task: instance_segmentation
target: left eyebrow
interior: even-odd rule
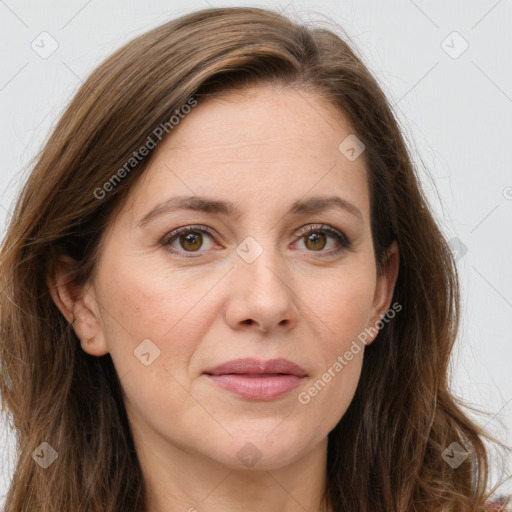
[[[200,211],[205,213],[239,217],[243,212],[234,202],[215,199],[195,195],[193,196],[178,196],[172,197],[158,204],[136,222],[136,227],[143,227],[156,217],[164,213],[169,213],[180,209]],[[316,196],[294,202],[289,209],[288,214],[295,215],[320,213],[330,209],[336,208],[347,212],[356,217],[364,225],[364,219],[360,210],[352,204],[345,200],[337,196]]]

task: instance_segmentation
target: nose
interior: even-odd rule
[[[235,267],[230,274],[230,287],[231,291],[226,311],[226,320],[230,327],[236,330],[245,329],[255,329],[262,332],[268,332],[277,328],[284,330],[292,329],[298,323],[299,313],[297,305],[299,300],[294,290],[289,270],[271,250],[264,250],[262,254],[250,264],[239,257],[235,262]]]

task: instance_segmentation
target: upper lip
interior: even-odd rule
[[[212,375],[237,374],[282,374],[295,375],[299,377],[304,377],[307,375],[303,368],[291,361],[281,358],[264,361],[253,358],[244,358],[229,361],[207,370],[204,373]]]

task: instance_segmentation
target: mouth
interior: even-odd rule
[[[222,389],[246,399],[266,401],[279,398],[290,393],[300,385],[307,376],[306,372],[298,365],[286,359],[277,359],[262,361],[255,359],[248,358],[229,361],[204,372],[208,379]]]

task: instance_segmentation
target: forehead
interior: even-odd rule
[[[302,91],[259,86],[240,92],[199,99],[196,107],[175,126],[169,136],[159,143],[144,176],[131,195],[132,205],[139,214],[143,205],[161,200],[170,195],[193,194],[204,196],[222,193],[239,202],[253,201],[255,205],[295,202],[305,196],[338,193],[357,202],[364,215],[368,215],[368,204],[365,163],[363,156],[351,162],[339,149],[340,143],[353,132],[346,118],[327,99]]]
[[[244,155],[264,153],[271,148],[277,155],[280,148],[284,154],[288,150],[294,150],[299,140],[304,152],[318,151],[337,149],[337,140],[342,134],[351,132],[350,126],[345,117],[334,105],[324,98],[291,88],[284,89],[271,86],[257,86],[247,89],[199,99],[196,107],[173,131],[171,135],[157,148],[157,153],[168,150],[185,151],[192,149],[199,153],[206,152],[221,152],[226,157],[229,153],[235,158],[240,158]]]

